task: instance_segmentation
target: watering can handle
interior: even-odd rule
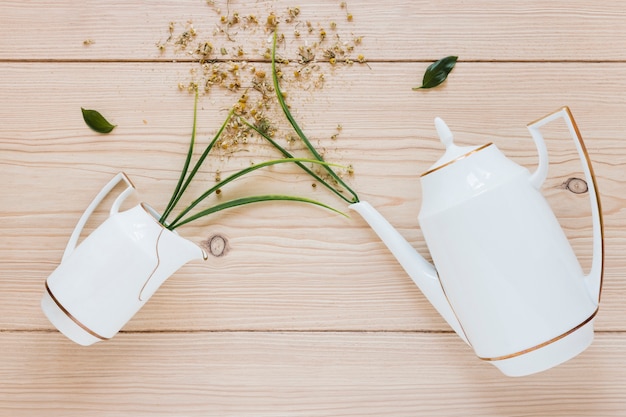
[[[80,218],[70,237],[62,258],[62,262],[74,251],[81,233],[87,221],[95,209],[101,202],[113,189],[117,184],[123,180],[128,186],[117,198],[114,202],[110,210],[110,215],[116,214],[124,200],[136,189],[125,173],[120,172],[103,187],[86,209]]]
[[[593,234],[593,257],[590,271],[586,278],[591,294],[597,295],[599,301],[601,292],[604,260],[604,237],[602,213],[600,199],[597,189],[597,185],[590,159],[578,128],[568,107],[564,107],[559,110],[543,118],[531,123],[527,126],[536,144],[539,155],[539,165],[537,169],[532,175],[530,181],[535,188],[539,189],[547,177],[548,165],[548,154],[545,142],[539,130],[544,125],[561,117],[564,119],[571,135],[574,140],[579,156],[583,163],[583,168],[590,196]]]

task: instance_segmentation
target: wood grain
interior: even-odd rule
[[[6,328],[49,326],[41,315],[24,317],[19,306],[26,302],[35,308],[40,296],[42,280],[53,270],[80,213],[100,187],[118,170],[125,170],[137,185],[141,199],[161,209],[173,187],[190,132],[192,98],[176,90],[177,64],[167,64],[150,73],[151,64],[74,64],[73,86],[61,97],[53,95],[66,78],[64,63],[45,63],[36,68],[6,63],[4,80],[16,86],[21,78],[44,74],[25,93],[41,92],[40,102],[24,109],[20,117],[10,117],[10,110],[19,106],[23,92],[9,92],[5,97],[6,111],[2,173],[7,187],[3,206],[5,230],[12,237],[4,241],[7,277],[0,307]],[[222,329],[345,328],[446,329],[387,251],[358,217],[347,220],[311,207],[284,208],[267,206],[227,213],[180,231],[198,242],[218,233],[227,237],[230,249],[227,256],[188,266],[170,281],[130,326],[169,329],[185,328]],[[344,125],[331,157],[354,165],[356,173],[352,181],[363,198],[378,207],[416,247],[425,252],[416,221],[420,203],[419,176],[441,153],[431,120],[436,114],[444,115],[460,140],[469,144],[493,141],[521,164],[535,165],[535,149],[525,127],[525,123],[558,107],[558,91],[574,91],[581,75],[569,64],[552,64],[552,72],[560,75],[547,81],[537,64],[461,64],[445,88],[417,97],[402,81],[415,64],[382,64],[336,73],[324,90],[306,95],[294,107],[312,138],[328,138],[338,120]],[[624,329],[620,315],[622,282],[610,279],[624,273],[620,255],[625,244],[613,230],[625,227],[622,192],[626,179],[621,163],[626,157],[608,106],[589,102],[585,92],[567,98],[578,118],[597,172],[607,228],[607,289],[599,322],[602,329]],[[562,187],[563,182],[581,170],[571,140],[557,127],[546,131],[553,162],[546,192],[581,256],[588,262],[591,253],[587,195],[575,195]],[[89,105],[114,116],[118,127],[114,135],[102,136],[86,130],[78,110],[89,86],[111,73],[117,74],[113,97],[107,85],[91,87],[90,95],[99,99]],[[342,204],[322,190],[312,191],[309,181],[295,172],[291,177],[264,171],[259,181],[247,185],[314,196],[340,208]],[[509,91],[510,77],[518,79],[523,96],[514,97],[513,102],[528,103],[531,96],[543,97],[542,108],[510,104],[494,108],[495,99],[482,96],[472,81],[481,74],[488,75],[495,95]],[[218,92],[201,100],[200,131],[209,133],[221,123],[222,110],[233,96]],[[384,85],[388,95],[376,106],[361,98],[368,84]],[[611,84],[597,90],[606,103],[617,102],[626,78],[619,89]],[[57,97],[58,106],[41,115],[44,97]],[[165,84],[171,83],[154,102],[146,102],[156,85]],[[27,120],[36,120],[38,126],[27,135],[18,133]],[[243,152],[228,161],[247,163],[250,152]],[[330,123],[320,117],[330,105],[333,111]],[[410,106],[392,103],[402,97],[416,102]],[[27,288],[26,298],[8,295]],[[217,160],[208,166],[229,168]],[[600,73],[610,65],[594,64]],[[271,186],[269,179],[280,180],[279,186]],[[245,193],[246,183],[233,191]],[[485,110],[488,120],[480,126]],[[60,119],[66,128],[59,131]]]
[[[170,22],[181,32],[191,19],[199,37],[210,36],[216,47],[227,46],[226,62],[235,48],[214,31],[218,17],[238,11],[264,18],[271,10],[283,17],[289,1],[225,2],[216,2],[221,12],[201,1],[82,1],[39,1],[0,3],[0,121],[0,182],[4,185],[0,211],[0,415],[148,415],[361,416],[444,415],[571,416],[624,415],[626,381],[620,372],[625,360],[626,228],[626,149],[623,144],[626,81],[624,9],[619,2],[529,2],[397,1],[392,5],[366,0],[346,4],[354,19],[349,23],[338,1],[318,1],[297,5],[316,30],[334,20],[343,39],[360,36],[367,63],[348,66],[317,63],[325,76],[324,89],[290,87],[288,100],[299,123],[331,161],[354,166],[355,175],[347,178],[362,198],[376,206],[421,253],[428,253],[416,221],[422,197],[418,178],[442,153],[432,121],[436,115],[445,118],[460,144],[477,145],[492,141],[514,160],[532,170],[538,161],[526,124],[564,105],[570,106],[583,134],[601,191],[606,239],[604,287],[595,343],[582,356],[548,372],[522,379],[505,379],[495,368],[478,360],[434,311],[387,250],[358,216],[346,219],[315,207],[268,205],[230,211],[180,229],[181,234],[201,244],[217,234],[227,241],[225,255],[188,264],[173,276],[114,340],[85,349],[74,345],[55,331],[38,308],[44,280],[58,264],[75,222],[98,190],[118,171],[126,171],[140,190],[130,203],[145,201],[162,210],[176,181],[191,132],[193,95],[179,91],[178,83],[188,83],[199,66],[170,44],[162,54],[155,45],[167,37]],[[582,174],[577,154],[562,123],[545,129],[552,164],[544,191],[586,269],[591,262],[591,240],[588,195],[569,192],[563,183]],[[298,171],[286,167],[263,171],[223,191],[226,196],[277,191],[310,196],[345,210],[346,206]],[[241,93],[215,89],[200,99],[198,138],[206,144]],[[225,173],[272,153],[256,140],[251,147],[216,155],[203,170],[194,193],[213,181],[216,168]],[[458,53],[460,61],[445,85],[430,91],[412,91],[431,60]],[[263,53],[268,41],[263,23],[256,30],[237,32],[251,66],[270,72]],[[98,109],[119,127],[108,137],[89,131],[81,118],[80,107]],[[297,41],[289,31],[280,52],[293,63]],[[106,217],[109,198],[85,228],[89,233]],[[284,120],[272,112],[273,122],[284,133]],[[330,138],[343,125],[336,141]]]
[[[348,4],[348,11],[355,17],[349,26],[339,1],[323,0],[294,3],[287,0],[252,2],[230,1],[230,13],[238,12],[243,16],[254,13],[262,24],[271,11],[282,17],[288,7],[300,7],[305,20],[328,26],[333,21],[364,38],[365,54],[369,59],[398,61],[433,60],[449,54],[458,54],[466,60],[495,61],[623,61],[626,57],[626,51],[614,46],[626,43],[626,31],[623,24],[626,12],[619,2],[550,1],[502,2],[495,0],[483,0],[469,3],[462,0],[448,0],[443,2],[400,0],[386,6],[374,0],[361,0]],[[0,60],[171,60],[174,56],[160,54],[154,44],[167,39],[169,22],[174,22],[182,26],[190,19],[201,33],[211,34],[219,17],[227,15],[226,1],[216,1],[220,14],[203,1],[185,0],[169,0],[156,3],[145,0],[127,2],[120,0],[104,2],[86,0],[79,3],[67,1],[30,0],[26,2],[7,1],[0,4],[0,27],[4,27],[4,35],[0,41]],[[261,48],[265,41],[265,35],[257,39],[245,44]],[[92,40],[93,44],[85,48],[84,40]]]
[[[573,361],[544,373],[524,378],[503,378],[495,368],[476,359],[456,337],[443,334],[403,333],[309,333],[305,332],[265,333],[248,332],[119,334],[113,341],[86,349],[80,348],[55,333],[10,333],[3,335],[3,346],[22,352],[10,361],[4,356],[0,362],[0,390],[4,393],[3,410],[17,417],[43,414],[54,416],[104,415],[169,416],[375,416],[384,415],[405,416],[424,415],[511,416],[548,415],[565,417],[594,415],[622,416],[624,407],[623,388],[626,379],[621,369],[615,365],[623,356],[624,335],[601,334],[591,348]],[[72,357],[71,364],[61,358]]]

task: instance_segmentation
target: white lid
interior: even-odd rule
[[[431,171],[473,151],[479,147],[464,147],[458,146],[453,143],[453,135],[451,131],[444,121],[437,116],[434,121],[437,132],[441,141],[445,145],[446,149],[444,155],[428,170]]]

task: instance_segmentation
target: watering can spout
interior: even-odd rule
[[[458,320],[447,299],[440,282],[435,267],[421,256],[383,216],[367,202],[363,201],[350,205],[349,208],[359,213],[381,239],[425,296],[456,333],[467,343],[469,343]]]

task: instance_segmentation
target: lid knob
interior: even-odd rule
[[[451,131],[445,122],[440,118],[436,117],[434,121],[437,133],[441,141],[447,149],[453,144],[453,135]]]
[[[477,148],[475,147],[464,147],[458,146],[453,143],[453,134],[445,122],[441,118],[437,117],[434,120],[435,127],[441,142],[446,148],[444,155],[433,165],[427,173],[431,172],[436,169],[471,152]]]

